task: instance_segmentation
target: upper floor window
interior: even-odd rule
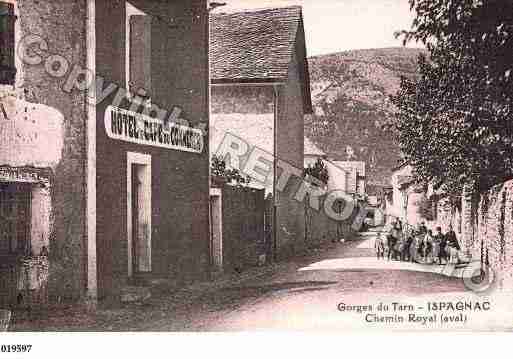
[[[152,17],[127,2],[127,67],[127,77],[128,89],[132,95],[136,95],[144,102],[151,101],[152,93],[152,85],[151,50],[152,46],[151,35],[151,29]]]
[[[16,18],[14,10],[14,4],[4,2],[0,2],[0,85],[14,85],[16,75],[15,58],[15,24]]]

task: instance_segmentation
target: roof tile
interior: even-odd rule
[[[260,80],[279,81],[287,78],[289,65],[293,56],[298,28],[302,20],[301,7],[293,6],[294,7],[277,8],[239,12],[228,14],[211,14],[211,33],[210,52],[212,81],[237,81]]]

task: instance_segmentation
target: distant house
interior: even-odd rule
[[[413,175],[412,176],[413,169],[411,165],[405,163],[392,169],[391,183],[392,187],[392,192],[387,201],[386,216],[394,218],[398,218],[404,223],[414,226],[425,221],[421,216],[419,212],[419,206],[420,202],[424,196],[424,192],[415,185]]]
[[[348,188],[348,192],[357,194],[361,196],[365,196],[366,192],[366,166],[365,162],[359,161],[334,161],[333,163],[340,168],[344,169],[348,174]]]
[[[306,52],[303,20],[301,7],[289,7],[237,12],[228,14],[220,13],[211,15],[211,36],[210,49],[211,71],[211,150],[214,155],[219,144],[227,133],[234,134],[250,144],[273,154],[275,158],[282,160],[302,171],[304,163],[304,115],[312,113],[309,73]],[[274,196],[274,231],[273,248],[276,255],[285,256],[304,246],[304,204],[295,200],[294,195],[300,178],[296,178],[282,192],[276,190],[276,174],[269,176],[267,183],[260,185]]]
[[[328,192],[338,190],[348,192],[348,173],[345,169],[341,168],[328,158],[324,151],[320,149],[307,137],[305,137],[304,142],[305,146],[304,161],[305,168],[309,166],[313,166],[318,160],[322,161],[326,167],[329,177],[326,187]]]

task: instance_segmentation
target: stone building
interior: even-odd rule
[[[205,277],[209,266],[209,174],[208,141],[204,141],[202,128],[208,128],[209,109],[208,58],[208,11],[206,1],[106,0],[2,0],[0,4],[1,33],[0,96],[0,257],[16,263],[20,257],[30,258],[49,253],[49,291],[51,298],[60,301],[117,297],[124,287],[140,277],[156,277],[184,281]]]
[[[391,196],[386,202],[386,216],[391,219],[398,218],[404,223],[414,227],[421,223],[426,221],[419,212],[419,203],[426,194],[413,183],[412,167],[405,163],[392,169],[391,184]]]
[[[363,198],[366,194],[366,163],[361,161],[333,161],[334,164],[341,169],[345,170],[347,174],[347,183],[348,193],[354,193]]]
[[[315,164],[318,160],[322,161],[328,173],[328,182],[326,188],[328,192],[337,191],[342,191],[351,194],[348,181],[350,178],[350,174],[347,170],[336,165],[334,160],[328,158],[328,156],[320,149],[307,137],[305,137],[304,144],[305,144],[304,155],[304,164],[305,168],[316,165]],[[354,175],[356,180],[356,172],[355,170]]]
[[[250,144],[270,153],[274,158],[287,163],[295,168],[302,176],[304,148],[304,115],[312,113],[309,77],[302,12],[300,7],[277,8],[238,12],[228,14],[222,13],[213,14],[211,18],[211,47],[210,51],[212,86],[212,97],[211,104],[213,132],[233,133],[237,136],[237,128],[244,132],[253,134],[249,140]],[[279,256],[287,256],[304,247],[304,204],[293,198],[301,179],[296,176],[290,180],[287,186],[278,190],[277,181],[280,171],[273,171],[273,158],[267,167],[267,180],[261,185],[274,195],[275,211],[275,222],[274,251]],[[215,146],[211,149],[216,152]]]

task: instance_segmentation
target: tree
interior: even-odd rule
[[[403,79],[398,94],[391,99],[397,108],[396,118],[389,123],[395,134],[404,157],[415,169],[417,182],[441,184],[450,192],[459,192],[464,182],[474,182],[486,187],[513,176],[513,138],[512,113],[513,88],[511,55],[513,51],[513,2],[494,0],[485,1],[475,0],[410,0],[410,4],[416,15],[411,30],[400,32],[406,42],[416,40],[424,43],[429,51],[429,58],[422,55],[419,59],[419,74],[416,80]]]
[[[238,169],[231,169],[227,168],[225,160],[215,155],[213,155],[211,163],[211,176],[215,179],[230,184],[234,184],[240,186],[244,186],[250,183],[252,179],[248,176],[244,176]]]
[[[305,177],[310,176],[314,178],[324,184],[327,184],[329,179],[329,174],[326,166],[322,159],[319,158],[314,164],[313,166],[311,165],[304,169],[304,173]]]

